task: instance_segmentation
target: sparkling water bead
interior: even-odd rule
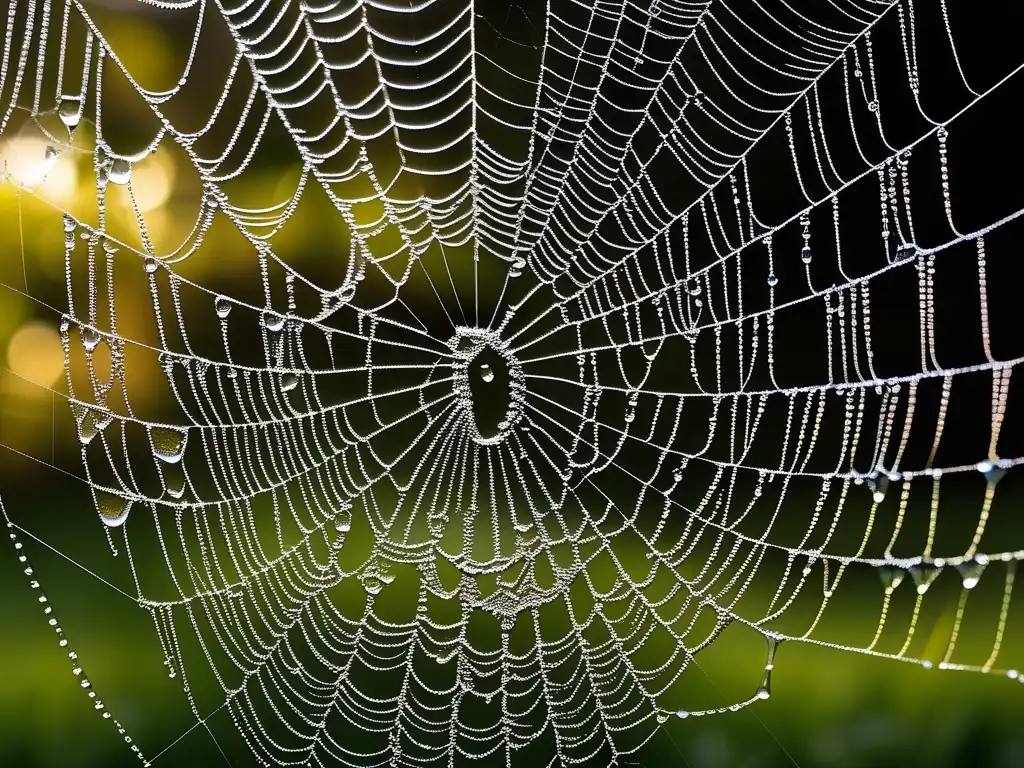
[[[125,185],[130,182],[132,170],[131,162],[122,158],[114,158],[111,162],[106,174],[108,180],[112,183],[120,185]]]
[[[223,319],[227,318],[231,312],[233,306],[229,299],[223,296],[217,296],[214,301],[215,314],[220,318]]]

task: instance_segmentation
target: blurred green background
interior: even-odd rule
[[[0,494],[12,519],[50,545],[21,537],[52,605],[97,691],[145,754],[163,766],[218,765],[226,762],[205,729],[195,728],[178,680],[168,679],[150,616],[96,576],[131,592],[124,562],[112,558],[90,497],[81,484],[49,465],[80,473],[74,425],[60,394],[63,368],[57,327],[64,288],[61,208],[88,218],[91,156],[72,148],[35,196],[19,192],[12,183],[0,184],[0,456]],[[907,766],[1024,766],[1024,687],[1000,676],[927,670],[917,666],[789,642],[779,648],[771,698],[733,714],[670,721],[632,761],[643,766]],[[94,711],[71,672],[12,548],[0,554],[0,764],[15,766],[131,766],[139,763],[114,728]],[[154,242],[176,245],[186,237],[197,212],[200,188],[181,154],[163,150],[137,169],[132,188]],[[157,90],[174,81],[187,25],[97,5],[105,35],[146,86]],[[747,639],[729,631],[699,661],[711,701],[723,706],[754,692],[760,660]],[[297,268],[319,251],[333,210],[322,201],[303,208],[275,244],[287,247]],[[213,257],[193,259],[188,266],[192,279],[252,268],[243,246],[229,230],[213,228],[204,247]],[[268,163],[245,176],[251,197],[279,199],[293,189],[299,175],[293,165]],[[44,151],[46,143],[24,115],[17,115],[5,136],[7,156]],[[113,134],[130,135],[137,103],[127,91],[104,102]],[[122,327],[143,324],[151,310],[147,295],[127,295],[118,310]],[[877,594],[848,604],[849,633],[854,634],[877,616]],[[130,230],[135,221],[131,203],[111,198],[110,225]],[[230,739],[231,723],[222,711],[210,715],[209,726],[219,738]],[[144,398],[147,376],[159,376],[157,368],[141,366],[129,375]],[[1015,624],[1004,640],[1009,649],[1019,649],[1024,640]],[[926,649],[931,631],[944,649],[943,633],[930,625],[922,628]],[[235,750],[230,764],[246,765],[244,753]],[[83,125],[75,141],[88,145],[88,127]],[[934,624],[948,629],[948,610]],[[989,637],[972,640],[981,649]],[[54,549],[88,569],[88,574]]]

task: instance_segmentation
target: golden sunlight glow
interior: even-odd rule
[[[167,154],[158,152],[133,165],[131,180],[132,191],[140,211],[144,213],[160,208],[169,200],[173,189],[176,173],[175,166]]]
[[[60,338],[56,330],[48,325],[37,321],[30,321],[21,326],[10,339],[7,350],[7,364],[14,373],[42,387],[52,387],[64,372],[64,361]]]
[[[0,156],[4,170],[12,183],[18,186],[38,192],[45,198],[63,201],[74,197],[77,191],[78,179],[77,169],[73,157],[66,157],[42,138],[21,136],[0,144]]]

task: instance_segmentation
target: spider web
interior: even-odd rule
[[[1016,566],[1024,556],[998,527],[1013,511],[999,502],[1022,460],[1010,386],[1023,356],[1012,305],[1001,303],[989,252],[1009,253],[1019,206],[971,206],[979,144],[986,106],[1011,96],[1022,64],[973,76],[945,2],[610,2],[487,6],[465,2],[161,2],[138,7],[186,40],[179,81],[165,89],[147,86],[103,33],[109,10],[88,3],[10,0],[0,86],[8,182],[33,192],[14,155],[34,151],[47,172],[83,157],[96,181],[93,207],[64,213],[67,302],[60,328],[85,477],[115,554],[125,554],[135,588],[199,723],[223,707],[260,764],[422,765],[483,759],[617,765],[669,720],[737,710],[769,695],[777,646],[790,640],[949,669],[1022,677],[1005,662]],[[726,707],[686,704],[696,656],[736,626],[764,638],[763,675]],[[164,155],[180,158],[200,201],[189,238],[166,246],[153,237],[132,185]],[[954,605],[938,655],[925,653],[919,628],[935,602]],[[135,123],[119,131],[103,121],[113,99],[133,99]],[[270,191],[257,174],[281,165],[301,169]],[[161,408],[141,408],[137,386],[162,390]],[[132,206],[131,227],[107,215],[113,198]],[[855,611],[860,632],[829,624],[835,611]],[[842,607],[844,591],[869,594],[871,602]],[[206,241],[234,237],[232,259]],[[7,523],[30,578],[16,523]],[[103,718],[111,714],[82,680]]]

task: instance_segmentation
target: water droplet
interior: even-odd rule
[[[883,503],[888,489],[889,481],[888,476],[882,476],[878,478],[870,478],[867,483],[872,492],[872,499],[876,504]]]
[[[107,491],[96,489],[95,494],[97,509],[102,521],[109,527],[117,527],[122,525],[127,519],[131,506],[131,501],[124,497]]]
[[[917,565],[912,566],[909,570],[914,581],[917,586],[917,591],[920,596],[926,593],[941,571],[941,567],[933,562],[923,561]]]
[[[482,364],[479,369],[482,380],[489,383],[493,381],[495,377],[494,372],[488,364]]]
[[[75,96],[63,95],[60,99],[58,107],[58,114],[61,121],[70,131],[76,127],[80,121],[81,117],[82,103],[80,96]]]
[[[298,375],[294,372],[289,371],[282,374],[280,378],[280,387],[282,392],[288,392],[297,388],[300,380]]]
[[[896,260],[901,261],[916,257],[918,250],[918,246],[914,243],[903,243],[896,246],[895,256]]]
[[[986,562],[982,562],[977,559],[973,559],[964,562],[958,565],[957,569],[961,576],[963,587],[966,589],[971,589],[975,587],[979,581],[985,569]]]
[[[658,712],[656,716],[657,721],[659,724],[663,724],[667,722],[669,718],[669,714],[662,712]]]
[[[114,158],[106,172],[107,179],[114,184],[124,185],[129,183],[131,176],[131,162],[122,158]]]
[[[1002,479],[1006,475],[1006,470],[998,465],[992,460],[985,460],[980,462],[976,466],[977,470],[985,476],[990,488],[994,488]]]
[[[147,256],[144,261],[144,268],[146,272],[151,274],[156,272],[158,268],[159,264],[156,258],[151,256]]]
[[[275,313],[268,310],[263,312],[262,319],[262,323],[265,328],[270,331],[275,332],[282,330],[284,326],[285,322],[284,316]]]
[[[804,264],[809,264],[812,259],[812,255],[811,250],[809,246],[804,246],[801,250],[800,256],[801,260]]]
[[[628,424],[631,423],[635,420],[636,414],[635,409],[631,407],[626,410],[624,417],[624,421]]]
[[[680,710],[676,712],[676,717],[680,719],[685,719],[689,717],[690,713],[685,710]]]
[[[772,287],[778,284],[778,277],[774,274],[769,274],[767,280],[767,284]]]
[[[225,296],[217,296],[214,301],[214,307],[216,315],[220,318],[223,319],[228,317],[232,310],[232,304]]]
[[[187,435],[185,431],[173,428],[163,427],[150,427],[150,439],[154,456],[169,464],[175,464],[181,461],[185,448]]]
[[[82,326],[80,329],[80,333],[83,346],[85,350],[90,352],[96,349],[102,338],[96,329],[88,326]]]
[[[343,510],[338,512],[334,519],[334,526],[337,531],[341,533],[346,533],[351,529],[352,517],[351,513],[347,510]]]
[[[348,303],[353,299],[356,292],[356,285],[352,283],[345,286],[338,295],[339,302],[344,303]]]
[[[906,575],[906,571],[899,566],[887,564],[877,566],[878,573],[886,592],[890,592],[896,589],[902,582]]]
[[[383,585],[379,578],[373,576],[365,576],[362,580],[363,588],[371,595],[376,595],[381,592]]]

